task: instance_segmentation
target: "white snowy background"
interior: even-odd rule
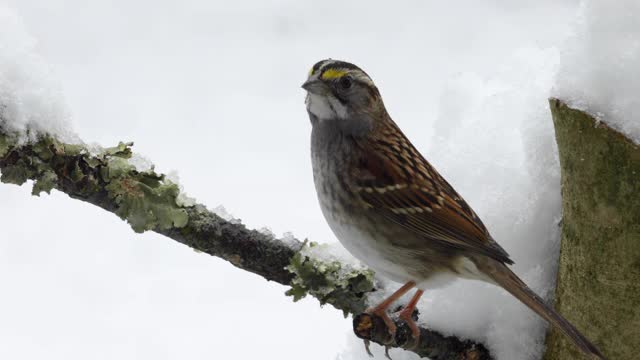
[[[311,176],[309,153],[309,124],[300,87],[312,63],[331,56],[360,64],[378,84],[390,113],[417,146],[473,206],[516,263],[515,270],[537,291],[548,298],[553,288],[558,245],[560,211],[559,170],[547,98],[553,94],[613,121],[615,126],[640,140],[636,99],[618,95],[640,92],[638,25],[633,24],[640,14],[637,1],[604,2],[503,0],[431,2],[320,1],[162,1],[0,0],[0,95],[18,130],[28,125],[69,135],[68,122],[81,139],[107,146],[130,140],[164,172],[177,170],[187,193],[213,208],[220,204],[250,227],[269,227],[278,235],[288,231],[319,242],[336,243],[317,206]],[[0,359],[368,359],[361,342],[351,333],[351,322],[331,307],[321,309],[313,298],[295,304],[282,293],[287,289],[155,234],[136,235],[116,216],[58,193],[39,198],[30,196],[30,188],[1,185],[0,196]],[[527,309],[493,286],[461,281],[452,286],[427,292],[420,306],[423,322],[436,329],[486,342],[499,360],[537,359],[543,350],[544,324]],[[391,350],[395,360],[417,358],[399,350]]]

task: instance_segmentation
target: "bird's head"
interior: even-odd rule
[[[386,113],[379,91],[369,76],[356,65],[342,61],[328,59],[317,62],[311,69],[307,80],[301,87],[307,91],[306,104],[308,112],[312,122],[328,120],[335,120],[341,122],[365,122],[371,125],[377,119],[383,117]]]

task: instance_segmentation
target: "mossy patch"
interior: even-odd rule
[[[112,179],[106,187],[110,197],[118,204],[117,215],[128,221],[134,231],[141,232],[157,228],[164,229],[184,227],[188,221],[187,211],[177,205],[176,198],[179,193],[178,186],[155,174],[144,173],[132,174],[126,172],[127,176],[120,176]]]
[[[38,196],[43,192],[49,193],[54,188],[71,187],[76,190],[77,196],[84,197],[98,196],[104,189],[115,205],[114,212],[129,223],[135,232],[140,232],[157,228],[163,229],[184,227],[188,222],[188,215],[185,209],[176,202],[180,191],[179,186],[166,179],[152,170],[139,172],[128,161],[132,154],[131,147],[133,143],[120,142],[117,146],[105,149],[98,154],[91,154],[84,144],[70,144],[62,143],[50,136],[43,136],[33,143],[17,145],[11,136],[0,133],[0,165],[2,169],[0,182],[21,185],[28,180],[34,180],[32,194]]]
[[[57,175],[53,171],[49,170],[45,170],[42,174],[37,177],[34,183],[32,190],[32,195],[39,196],[43,192],[50,194],[51,191],[55,186],[58,180]]]
[[[309,254],[307,250],[311,247],[321,246],[314,243],[305,244],[293,257],[291,263],[287,268],[296,276],[291,282],[292,288],[285,293],[293,298],[296,302],[309,294],[319,299],[321,305],[328,303],[343,311],[345,317],[350,313],[361,313],[365,308],[365,294],[374,289],[373,282],[374,274],[371,270],[354,268],[337,260],[320,259]]]
[[[4,136],[0,131],[0,158],[5,156],[8,151],[13,144],[10,138],[6,136]]]

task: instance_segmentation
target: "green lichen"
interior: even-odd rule
[[[107,166],[101,167],[101,175],[105,182],[111,182],[112,180],[128,176],[131,172],[132,175],[136,168],[125,159],[120,157],[113,157],[108,160]]]
[[[111,180],[106,189],[119,207],[115,213],[129,223],[134,231],[141,232],[157,228],[164,229],[184,227],[188,221],[188,216],[186,210],[178,206],[176,200],[179,190],[178,186],[153,173],[143,173],[133,174],[129,173],[129,176],[122,176]]]
[[[39,196],[43,192],[50,194],[51,190],[56,186],[58,179],[57,175],[51,170],[47,170],[37,178],[34,183],[32,190],[32,195]]]
[[[114,212],[129,223],[135,232],[156,229],[183,228],[188,223],[188,215],[183,206],[178,205],[177,198],[180,192],[179,187],[153,171],[138,172],[127,160],[132,156],[131,146],[134,144],[120,142],[117,146],[105,149],[98,154],[92,155],[83,144],[65,144],[50,136],[44,136],[32,143],[17,146],[10,136],[0,133],[0,160],[2,160],[2,171],[0,182],[22,185],[29,179],[34,180],[32,195],[39,195],[43,192],[49,193],[53,189],[62,185],[73,188],[75,193],[82,198],[96,196],[105,190],[116,206]],[[19,156],[8,159],[10,151],[15,151]]]
[[[287,269],[296,276],[291,282],[291,289],[286,292],[287,296],[292,296],[294,301],[300,300],[308,294],[318,299],[322,305],[327,303],[343,311],[345,317],[350,313],[361,313],[365,308],[365,294],[374,289],[373,282],[374,274],[371,270],[355,268],[335,260],[327,260],[316,258],[308,250],[320,246],[320,252],[327,249],[322,249],[323,245],[318,245],[314,243],[306,244],[294,255]]]
[[[103,156],[108,158],[107,166],[102,167],[100,172],[103,179],[108,184],[105,188],[118,206],[116,214],[129,223],[134,231],[141,232],[157,228],[164,229],[184,227],[188,221],[188,215],[184,208],[180,207],[176,200],[180,192],[179,186],[165,179],[164,175],[157,174],[152,170],[139,173],[126,159],[131,157],[130,144],[120,143],[117,147],[106,149]]]
[[[48,137],[44,137],[43,139],[32,145],[32,149],[35,154],[43,161],[47,162],[53,158],[55,154],[53,150],[58,143],[52,138]]]
[[[0,158],[5,156],[8,151],[13,144],[12,143],[9,138],[5,136],[0,132]]]
[[[0,179],[3,183],[7,183],[21,185],[30,179],[43,179],[41,186],[42,190],[38,190],[38,195],[41,191],[45,191],[50,185],[46,182],[51,179],[51,174],[46,174],[46,172],[51,173],[47,162],[52,156],[45,158],[38,153],[43,151],[40,141],[36,145],[32,146],[32,151],[26,156],[20,158],[3,169]],[[8,156],[11,150],[16,147],[16,143],[14,137],[8,136],[4,134],[0,133],[0,158]]]
[[[123,143],[125,142],[120,142],[117,146],[104,149],[103,151],[103,155],[110,156],[115,156],[128,159],[131,158],[132,154],[131,147],[135,144],[132,142]]]
[[[10,184],[21,185],[25,183],[29,179],[35,176],[37,173],[28,163],[25,159],[19,159],[17,162],[10,166],[4,168],[0,177],[1,182]]]

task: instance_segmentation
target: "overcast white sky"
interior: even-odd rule
[[[309,126],[301,86],[312,63],[331,56],[360,64],[375,80],[393,117],[417,145],[505,239],[497,238],[527,271],[540,264],[530,248],[521,249],[507,237],[515,226],[521,233],[539,225],[515,210],[505,226],[491,204],[538,200],[527,192],[526,171],[550,171],[543,179],[554,182],[553,161],[549,123],[543,128],[544,138],[519,139],[532,126],[522,121],[532,114],[546,121],[546,96],[557,60],[555,48],[564,37],[577,6],[577,1],[495,1],[406,2],[338,1],[164,1],[4,0],[21,18],[60,81],[77,132],[83,140],[109,146],[121,141],[135,141],[135,150],[152,159],[161,171],[177,170],[188,193],[211,208],[221,204],[250,227],[268,226],[278,235],[290,230],[298,237],[323,242],[335,242],[316,204],[309,159]],[[57,193],[40,198],[30,197],[30,188],[4,185],[0,187],[2,229],[0,242],[0,359],[333,359],[367,359],[351,332],[351,322],[332,308],[321,309],[313,298],[294,304],[284,294],[286,289],[154,234],[136,235],[116,216]],[[534,209],[549,216],[536,220],[548,226],[559,211],[557,191]],[[541,162],[527,166],[525,145],[547,146]],[[554,232],[542,229],[543,238],[554,238]],[[485,123],[468,122],[476,117]]]

